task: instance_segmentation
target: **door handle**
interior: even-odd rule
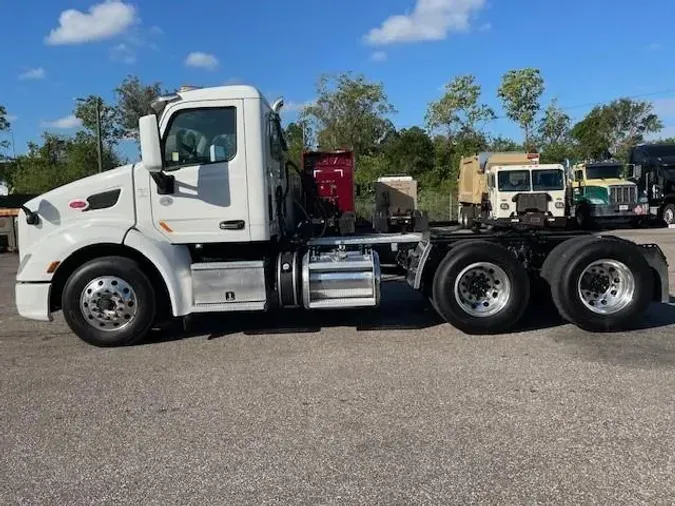
[[[221,230],[241,230],[245,228],[245,221],[243,220],[232,220],[230,221],[225,221],[221,222],[219,226]]]

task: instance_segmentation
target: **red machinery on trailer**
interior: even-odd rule
[[[354,152],[347,150],[337,150],[335,151],[310,151],[302,153],[302,171],[305,188],[312,188],[312,199],[306,194],[303,203],[308,213],[316,224],[325,224],[327,228],[337,231],[342,235],[355,234],[356,221],[355,206],[355,188],[354,173],[355,169]]]

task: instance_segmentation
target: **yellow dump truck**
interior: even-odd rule
[[[486,171],[494,166],[527,165],[537,163],[539,158],[538,154],[515,152],[496,152],[494,153],[481,153],[474,156],[462,158],[459,169],[458,180],[458,218],[461,225],[465,228],[470,228],[474,225],[474,221],[480,217],[482,212],[487,211],[486,206],[489,201],[488,196]]]

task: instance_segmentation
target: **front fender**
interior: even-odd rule
[[[173,316],[184,316],[191,312],[192,300],[191,256],[187,247],[183,245],[173,245],[167,242],[154,240],[144,235],[137,230],[131,229],[124,239],[125,245],[137,251],[149,260],[156,268],[163,279],[169,295]]]
[[[129,222],[108,221],[100,222],[79,222],[75,221],[67,225],[55,228],[51,232],[30,245],[24,253],[22,250],[22,259],[16,277],[17,282],[51,282],[55,269],[50,269],[50,265],[55,262],[62,262],[75,252],[85,247],[103,243],[122,244],[125,236],[130,228]]]

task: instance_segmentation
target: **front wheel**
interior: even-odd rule
[[[137,262],[128,258],[111,256],[94,259],[86,263],[73,272],[65,285],[62,297],[64,317],[72,331],[84,341],[95,346],[106,347],[121,346],[134,344],[145,336],[155,320],[156,306],[155,292],[149,280]]]
[[[435,274],[432,288],[433,304],[438,313],[451,325],[468,334],[493,334],[507,332],[521,319],[528,305],[530,294],[530,282],[528,274],[512,253],[500,245],[486,241],[473,241],[453,247],[441,262]]]

